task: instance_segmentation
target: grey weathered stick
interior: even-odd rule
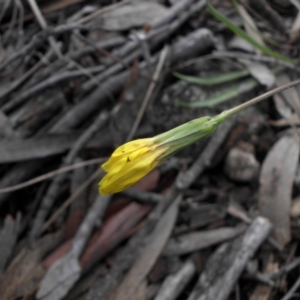
[[[44,58],[41,60],[33,67],[19,79],[15,81],[4,91],[0,95],[0,100],[6,96],[10,93],[22,83],[32,74],[32,78],[29,79],[23,87],[19,95],[10,100],[16,104],[8,104],[11,102],[6,103],[8,105],[3,106],[3,110],[7,110],[8,111],[14,107],[19,102],[41,89],[45,88],[63,80],[71,79],[78,76],[78,74],[83,73],[82,71],[65,71],[53,76],[51,75],[58,72],[56,71],[61,69],[68,64],[70,60],[78,60],[82,57],[96,52],[98,48],[105,49],[109,49],[112,47],[124,44],[125,40],[123,37],[115,37],[110,39],[96,43],[92,46],[86,46],[81,48],[76,51],[71,52],[65,55],[65,58],[60,60],[55,61],[47,66],[35,72],[43,63]],[[98,67],[89,68],[91,72],[96,72]],[[52,56],[53,51],[51,50],[49,52]],[[102,66],[101,69],[105,69],[105,66]],[[44,57],[47,58],[47,53]]]
[[[243,236],[236,238],[234,241],[226,243],[219,247],[211,256],[207,262],[204,270],[200,276],[198,281],[192,293],[187,300],[225,300],[227,299],[235,284],[245,267],[247,263],[255,253],[258,248],[268,236],[272,227],[269,221],[262,217],[257,217],[251,224]]]
[[[294,298],[296,299],[296,293],[295,293],[299,287],[300,285],[300,278],[299,276],[297,280],[292,287],[288,292],[283,298],[280,299],[283,300],[288,300]],[[298,299],[298,295],[297,293],[297,297]]]
[[[64,256],[56,261],[50,268],[41,282],[37,295],[37,299],[50,300],[60,300],[67,294],[81,275],[81,268],[79,264],[79,258],[88,240],[97,221],[103,216],[109,202],[111,196],[100,197],[98,194],[95,200],[84,220],[80,226],[74,238],[70,251]]]
[[[66,25],[62,25],[58,26],[55,28],[46,28],[48,29],[40,32],[39,32],[33,36],[29,43],[19,50],[15,52],[4,61],[0,66],[0,71],[3,71],[4,68],[12,62],[18,59],[23,57],[35,49],[40,46],[47,40],[49,36],[63,34],[63,33],[79,29],[90,30],[89,26],[82,25],[78,24],[68,24]]]
[[[131,41],[119,49],[113,52],[113,55],[117,57],[122,58],[122,64],[118,63],[110,64],[109,63],[110,58],[107,63],[111,66],[93,79],[89,80],[82,84],[81,90],[84,94],[87,93],[94,88],[97,82],[101,82],[106,78],[117,72],[122,70],[124,66],[123,65],[124,63],[128,65],[133,62],[137,58],[143,54],[143,50],[139,46],[139,41]],[[165,40],[183,24],[187,20],[190,15],[195,13],[201,10],[204,6],[204,0],[203,5],[199,5],[199,4],[188,11],[179,19],[177,19],[170,24],[165,27],[162,32],[162,29],[150,31],[150,33],[144,36],[143,42],[146,43],[150,51],[156,47]],[[149,67],[150,59],[144,64],[143,68]]]
[[[35,0],[27,0],[36,18],[42,29],[46,30],[48,27],[46,21],[43,16]],[[48,39],[48,41],[53,50],[53,51],[60,59],[62,58],[62,54],[58,45],[53,36],[49,36]]]
[[[158,33],[163,31],[168,37],[170,33],[166,32],[174,29],[174,21],[167,25],[167,23],[175,17],[182,20],[181,16],[185,8],[189,6],[189,10],[187,11],[188,15],[186,18],[187,19],[192,15],[190,14],[196,13],[205,6],[205,1],[201,0],[200,1],[203,5],[197,10],[194,5],[191,5],[191,0],[182,0],[170,9],[168,14],[163,16],[163,18],[149,24],[151,28],[156,29],[160,26],[159,30],[152,30],[145,36],[145,40],[150,47],[151,41],[156,35]],[[113,55],[116,57],[123,58],[137,49],[138,49],[140,44],[138,40],[134,40],[128,42],[121,47],[113,51]],[[106,60],[112,62],[111,57]],[[166,26],[162,27],[162,25],[166,24]]]
[[[245,231],[245,226],[238,226],[234,228],[226,227],[218,229],[208,230],[188,233],[174,238],[170,239],[166,246],[164,250],[164,255],[185,255],[189,253],[203,249],[208,247],[234,238],[240,234]]]
[[[196,268],[193,262],[189,260],[184,263],[184,264],[176,274],[172,275],[171,275],[165,279],[156,296],[154,300],[175,300],[181,293],[186,286],[190,281],[195,274],[196,272]]]

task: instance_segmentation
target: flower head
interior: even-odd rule
[[[129,142],[122,145],[115,150],[108,161],[102,165],[103,170],[107,173],[99,183],[99,191],[102,195],[115,193],[124,190],[137,182],[167,158],[179,150],[210,134],[218,125],[224,121],[224,116],[221,114],[215,117],[204,117],[194,120],[151,138],[140,139]]]
[[[137,182],[157,166],[164,159],[165,155],[169,148],[167,145],[161,146],[155,142],[153,138],[146,138],[132,141],[122,145],[115,150],[108,161],[101,166],[107,174],[104,177],[99,184],[99,190],[101,194],[112,194],[123,190]]]

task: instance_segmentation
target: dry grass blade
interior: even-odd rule
[[[102,169],[100,168],[99,168],[80,186],[78,188],[55,212],[47,221],[43,226],[43,231],[45,231],[56,219],[75,199],[90,185],[93,181],[99,177],[100,177],[101,173],[103,174],[104,173]]]
[[[132,139],[136,132],[144,114],[146,110],[148,104],[151,98],[151,96],[154,90],[156,85],[156,81],[157,81],[160,75],[168,53],[168,49],[166,46],[161,53],[159,61],[157,65],[157,67],[153,75],[152,81],[150,84],[144,99],[132,128],[126,140],[128,141]]]
[[[106,158],[99,158],[95,159],[92,159],[87,161],[76,163],[72,165],[63,167],[53,171],[47,173],[32,179],[20,184],[15,185],[10,187],[0,189],[0,194],[2,193],[6,193],[15,191],[32,185],[37,183],[51,178],[57,175],[62,173],[71,171],[75,169],[84,167],[90,165],[98,164],[103,162],[108,159]]]

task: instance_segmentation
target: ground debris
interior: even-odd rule
[[[0,3],[0,298],[4,300],[32,299],[55,300],[199,300],[252,299],[273,300],[297,297],[299,292],[300,184],[299,150],[300,86],[294,86],[226,120],[212,134],[168,158],[158,167],[129,189],[111,196],[99,195],[98,184],[105,174],[101,166],[118,146],[129,140],[151,137],[202,116],[213,116],[299,78],[299,6],[296,1],[258,0],[229,1],[201,0],[102,0],[50,0],[8,0]]]

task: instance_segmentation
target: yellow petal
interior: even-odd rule
[[[131,141],[120,146],[113,152],[112,157],[122,156],[128,154],[129,154],[140,149],[141,148],[145,147],[149,147],[152,143],[153,138],[146,138],[144,139],[139,139]]]
[[[157,166],[160,162],[159,157],[165,152],[167,148],[160,147],[156,149],[149,149],[145,152],[146,151],[140,149],[132,153],[132,160],[128,160],[127,156],[119,157],[121,159],[111,161],[111,160],[107,163],[105,167],[108,173],[105,175],[99,184],[99,190],[101,194],[112,194],[123,190],[134,184],[142,178]]]

